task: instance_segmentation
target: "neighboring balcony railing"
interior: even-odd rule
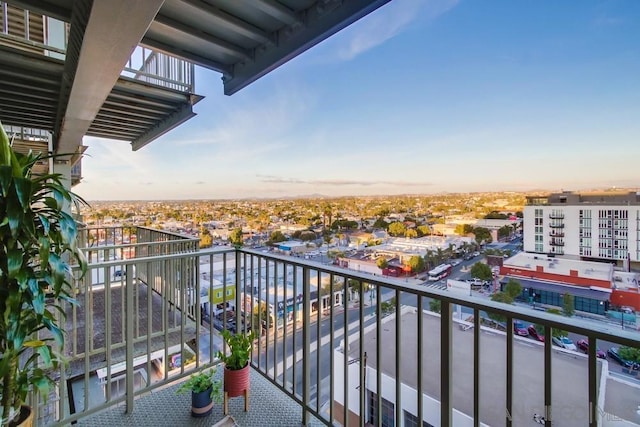
[[[554,228],[563,228],[565,227],[564,223],[553,223],[553,222],[549,224],[549,227]]]
[[[549,242],[550,245],[553,246],[564,246],[564,242],[561,240],[555,239],[551,239]]]
[[[61,59],[66,58],[69,24],[47,16],[29,11],[0,1],[0,44]],[[195,64],[143,46],[138,46],[132,53],[123,70],[121,75],[162,87],[176,90],[187,93],[195,93]]]
[[[554,237],[564,237],[564,232],[560,231],[551,231],[549,234],[549,236]],[[583,237],[582,235],[581,237]]]
[[[445,290],[370,273],[358,272],[320,263],[246,249],[222,248],[196,251],[195,240],[160,231],[134,227],[114,227],[83,231],[91,266],[85,277],[75,282],[77,306],[67,306],[65,354],[70,365],[58,373],[59,380],[47,403],[37,405],[40,424],[68,424],[113,405],[124,404],[127,411],[135,411],[135,398],[216,363],[216,351],[223,348],[217,329],[261,331],[253,348],[252,367],[300,405],[300,419],[304,424],[312,414],[327,425],[384,425],[383,419],[399,426],[412,422],[446,426],[530,425],[533,415],[546,415],[547,425],[596,427],[607,416],[604,393],[618,393],[604,386],[608,373],[607,363],[598,358],[597,347],[605,341],[640,348],[640,338],[636,332],[492,301],[460,284]],[[552,348],[552,329],[583,336],[588,344],[588,354]],[[537,325],[544,338],[539,342],[519,337],[522,323]],[[629,394],[640,398],[636,389]]]
[[[564,219],[564,214],[562,213],[553,213],[553,212],[549,214],[549,218],[552,219]]]
[[[131,55],[123,71],[122,75],[163,87],[177,90],[182,92],[191,93],[195,93],[195,65],[189,62],[146,47],[138,46]]]

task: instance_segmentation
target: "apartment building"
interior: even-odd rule
[[[589,260],[613,262],[619,266],[627,267],[640,265],[640,192],[615,192],[585,193],[563,192],[551,194],[545,197],[528,197],[524,212],[524,250],[528,252],[562,256]]]

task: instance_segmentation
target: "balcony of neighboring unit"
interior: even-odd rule
[[[563,231],[551,231],[550,233],[549,231],[549,236],[554,237],[559,237],[561,238],[565,235]]]
[[[550,245],[553,246],[564,246],[564,244],[563,240],[559,239],[551,239],[549,242]]]
[[[558,212],[552,212],[550,213],[549,214],[549,218],[552,219],[560,219],[560,220],[564,219],[564,213]]]
[[[550,228],[561,229],[565,227],[564,223],[554,222],[549,223],[549,225]]]
[[[77,305],[67,306],[65,353],[70,364],[56,373],[56,386],[47,402],[39,401],[35,406],[40,424],[92,426],[149,425],[213,425],[223,417],[221,404],[215,404],[212,415],[195,422],[190,416],[190,395],[175,395],[178,384],[191,374],[218,363],[216,353],[223,348],[219,329],[261,331],[252,348],[249,411],[243,411],[243,397],[230,399],[230,411],[237,426],[302,425],[383,425],[383,413],[400,426],[416,419],[419,425],[530,425],[533,414],[553,413],[553,424],[569,427],[600,426],[605,416],[635,420],[640,391],[634,385],[638,371],[599,359],[595,349],[619,345],[640,348],[640,338],[635,331],[624,331],[608,323],[552,315],[526,306],[497,303],[463,282],[449,289],[438,283],[425,286],[412,277],[392,278],[250,249],[218,248],[197,251],[199,240],[148,228],[126,227],[88,227],[79,236],[90,263],[86,276],[75,281]],[[591,351],[586,354],[552,346],[552,328],[568,332],[571,337],[585,338]],[[544,341],[523,337],[522,325],[538,325]],[[525,411],[518,402],[527,402]]]
[[[61,148],[56,145],[75,119],[75,104],[103,92],[107,97],[94,101],[93,114],[88,107],[83,108],[80,121],[89,127],[80,137],[86,135],[111,139],[131,141],[135,150],[195,115],[191,108],[203,97],[194,94],[195,65],[191,63],[159,51],[137,46],[124,65],[117,68],[121,75],[112,81],[84,78],[97,70],[87,70],[99,62],[99,57],[83,61],[81,55],[91,55],[91,46],[100,36],[86,37],[85,31],[91,8],[84,3],[73,12],[76,19],[73,24],[60,19],[72,19],[72,11],[64,9],[69,4],[60,4],[53,8],[47,4],[33,5],[37,10],[55,10],[58,19],[39,13],[0,2],[0,79],[3,83],[0,89],[0,103],[11,108],[0,109],[0,120],[3,124],[38,129],[55,135],[53,151],[77,155],[83,154],[75,151],[78,142]],[[31,6],[30,2],[17,4]],[[92,86],[102,86],[98,91]]]

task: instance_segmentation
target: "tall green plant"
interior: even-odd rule
[[[58,349],[63,349],[64,337],[56,312],[64,313],[64,301],[73,302],[70,281],[70,259],[80,265],[83,275],[86,268],[86,262],[83,255],[76,246],[77,230],[75,220],[64,210],[72,203],[86,203],[81,199],[67,190],[62,183],[62,176],[58,174],[37,175],[33,173],[34,164],[48,157],[40,154],[22,154],[14,152],[0,122],[0,396],[2,425],[7,425],[18,412],[29,390],[33,388],[46,399],[51,386],[55,384],[49,373],[51,368],[56,368],[63,359]]]
[[[255,335],[252,331],[246,334],[241,332],[232,335],[228,330],[223,330],[222,335],[225,342],[229,348],[229,352],[228,354],[220,350],[217,355],[220,360],[225,363],[225,368],[232,370],[239,370],[245,367],[248,363],[251,355],[251,351]]]

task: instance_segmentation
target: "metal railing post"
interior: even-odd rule
[[[441,426],[445,427],[452,426],[452,369],[451,371],[452,361],[452,305],[447,301],[441,301],[441,372],[440,377],[441,385]]]
[[[310,271],[308,267],[303,267],[303,323],[303,358],[302,362],[303,366],[303,394],[302,423],[305,427],[309,425],[309,414],[306,408],[309,406],[310,396],[310,330],[310,316],[311,304],[309,283],[310,285]]]
[[[134,297],[133,274],[133,265],[129,263],[126,267],[126,312],[125,316],[126,328],[126,387],[126,413],[132,413],[134,404],[134,367],[133,363],[134,357],[134,331],[133,327],[134,321]]]
[[[235,316],[236,332],[240,332],[239,328],[240,322],[241,293],[240,285],[242,278],[241,270],[242,260],[242,253],[240,249],[236,249],[235,252],[235,305],[236,303],[235,312]],[[226,311],[226,305],[227,297],[225,288],[225,294],[223,299]]]

